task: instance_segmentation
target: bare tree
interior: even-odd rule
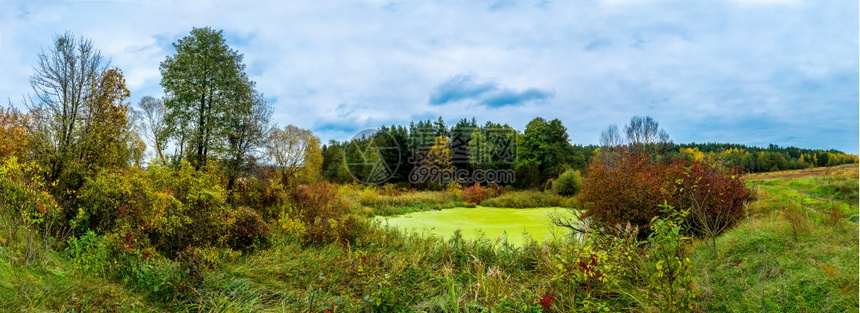
[[[607,149],[613,149],[618,147],[624,144],[621,137],[620,132],[616,124],[611,125],[605,130],[600,134],[600,144],[602,148]]]
[[[41,165],[46,169],[48,182],[57,180],[75,153],[75,148],[81,139],[81,133],[84,128],[80,124],[85,122],[87,113],[86,103],[92,96],[91,88],[109,65],[108,61],[103,60],[99,50],[95,49],[91,41],[83,38],[77,39],[69,32],[54,37],[54,45],[47,53],[43,50],[38,56],[38,62],[34,69],[35,73],[30,77],[30,83],[37,99],[29,99],[26,104],[33,114],[34,120],[32,131],[36,138],[34,149],[35,159],[43,161]]]
[[[167,112],[162,100],[149,96],[145,96],[140,100],[139,105],[142,111],[141,122],[141,126],[144,130],[145,137],[152,142],[157,156],[161,161],[166,164],[167,160],[164,155],[164,150],[166,146],[166,141],[167,135],[164,117]]]
[[[633,151],[643,154],[653,154],[661,150],[663,145],[669,142],[669,137],[665,130],[659,128],[659,124],[654,119],[649,116],[643,117],[639,116],[632,117],[629,125],[626,125],[624,130],[627,137],[627,141]]]

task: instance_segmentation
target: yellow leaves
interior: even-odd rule
[[[15,156],[20,157],[26,155],[29,136],[27,126],[31,119],[30,114],[23,114],[11,107],[4,109],[0,108],[0,159],[10,156]]]

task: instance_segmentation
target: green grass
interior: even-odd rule
[[[714,252],[706,243],[699,243],[694,255],[697,263],[697,284],[701,291],[706,311],[839,312],[857,312],[858,306],[858,224],[847,219],[858,212],[856,191],[859,186],[855,175],[830,175],[794,178],[753,179],[748,183],[755,188],[758,199],[750,205],[750,217],[739,224],[736,228],[717,238],[717,247]],[[794,230],[791,223],[803,223],[805,227]],[[800,214],[800,220],[788,218],[793,214]]]
[[[391,186],[382,187],[359,185],[345,185],[340,188],[340,195],[349,202],[351,207],[356,208],[366,216],[389,216],[408,213],[452,208],[464,205],[462,194],[458,192],[442,191],[419,191],[395,188]]]
[[[552,225],[549,215],[562,213],[566,211],[561,208],[534,208],[530,209],[496,208],[478,206],[474,208],[456,208],[440,211],[421,212],[382,218],[377,218],[389,225],[404,229],[411,229],[445,238],[449,238],[455,231],[459,230],[464,238],[470,240],[483,236],[492,239],[498,238],[520,246],[530,240],[543,241],[557,237],[564,236],[567,232]]]
[[[111,311],[126,312],[158,312],[156,308],[146,300],[142,294],[127,287],[122,284],[99,277],[77,273],[71,263],[62,256],[57,255],[44,266],[33,266],[26,268],[10,264],[5,257],[0,257],[0,311],[8,312],[19,311],[32,311],[99,312]]]

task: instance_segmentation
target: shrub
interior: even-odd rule
[[[637,154],[621,154],[616,158],[597,158],[588,167],[588,177],[580,193],[580,199],[587,209],[582,218],[592,217],[595,222],[612,225],[629,223],[644,230],[650,224],[652,217],[659,215],[658,206],[671,195],[661,186],[665,179],[661,176],[665,173],[663,169],[664,165],[651,163],[648,159]]]
[[[102,236],[100,236],[91,231],[87,231],[83,236],[70,238],[67,242],[67,246],[66,251],[71,259],[72,263],[76,266],[78,270],[84,273],[101,276],[105,276],[113,262],[110,258],[109,252],[107,246],[107,240]]]
[[[226,239],[226,243],[230,248],[241,251],[246,252],[254,250],[256,248],[268,246],[270,232],[269,227],[265,222],[260,214],[246,207],[240,207],[232,213],[227,216],[229,226],[227,232]]]
[[[651,261],[649,275],[650,289],[652,293],[653,303],[661,307],[662,312],[689,312],[694,311],[693,303],[695,291],[694,287],[691,263],[689,257],[692,244],[692,240],[680,233],[689,210],[677,211],[665,202],[661,206],[664,218],[654,217],[651,224],[651,232],[648,239],[650,246],[647,258]]]
[[[490,190],[481,186],[480,184],[476,183],[475,184],[467,188],[463,191],[464,201],[467,203],[480,204],[483,200],[488,198],[490,194]]]
[[[668,187],[673,193],[673,199],[669,200],[671,204],[677,207],[690,210],[690,214],[686,217],[686,222],[692,234],[706,236],[712,238],[720,234],[734,225],[745,216],[745,205],[750,199],[750,192],[743,180],[743,176],[738,169],[727,169],[714,165],[698,162],[691,162],[684,160],[679,160],[667,167],[668,176],[674,183],[674,188]]]
[[[41,168],[33,162],[19,163],[16,157],[10,157],[0,164],[0,224],[3,228],[2,246],[16,248],[21,247],[23,251],[22,262],[26,267],[35,262],[47,261],[50,254],[50,250],[59,234],[62,225],[58,222],[60,218],[60,209],[53,196],[46,192],[47,185],[40,177]],[[13,262],[19,260],[18,255],[12,257]]]
[[[552,191],[559,195],[568,196],[572,196],[581,189],[583,180],[580,171],[576,170],[568,170],[563,173],[555,180],[552,181]]]
[[[345,201],[338,194],[339,186],[325,182],[318,182],[308,185],[299,186],[293,196],[293,207],[288,214],[293,219],[301,222],[304,231],[301,237],[303,244],[324,244],[333,242],[344,243],[352,243],[366,231],[368,227],[367,223],[363,218],[351,213]]]
[[[691,213],[686,217],[692,233],[699,235],[715,236],[734,224],[745,216],[745,206],[750,198],[750,192],[738,171],[700,162],[692,162],[682,159],[667,163],[655,163],[635,154],[621,153],[615,158],[599,158],[588,166],[589,175],[580,193],[580,199],[585,203],[587,210],[582,218],[591,217],[597,222],[612,225],[629,223],[642,229],[649,227],[653,217],[661,216],[657,208],[663,203],[685,209],[691,209]]]

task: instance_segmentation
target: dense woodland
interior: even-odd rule
[[[174,44],[176,53],[160,63],[164,98],[143,97],[136,107],[128,102],[130,96],[121,69],[112,66],[89,40],[68,33],[55,36],[50,47],[40,52],[30,80],[33,89],[19,107],[0,109],[0,257],[7,272],[43,278],[66,265],[69,278],[99,280],[142,294],[146,301],[138,310],[246,310],[222,305],[244,301],[230,297],[222,269],[263,256],[308,267],[328,264],[318,273],[279,273],[281,280],[295,283],[290,294],[254,293],[279,299],[282,310],[318,311],[343,307],[350,311],[447,311],[467,306],[467,290],[477,282],[473,304],[476,311],[553,311],[629,309],[700,310],[707,306],[697,303],[690,256],[692,237],[710,241],[716,250],[716,237],[742,222],[755,195],[741,174],[858,163],[857,156],[834,150],[827,151],[775,146],[763,148],[732,144],[675,144],[651,117],[635,116],[620,129],[613,124],[600,134],[600,146],[572,144],[560,119],[535,118],[521,129],[510,125],[464,119],[449,127],[442,119],[389,126],[348,141],[322,143],[311,131],[291,125],[281,127],[271,121],[272,108],[245,73],[241,54],[227,46],[220,30],[197,28]],[[580,235],[519,250],[494,243],[416,238],[371,222],[374,216],[478,204],[511,207],[563,206],[570,209],[569,215],[553,217],[554,223]],[[123,308],[123,299],[110,306],[67,299],[64,291],[47,291],[69,303],[29,302],[34,308],[95,310]],[[13,303],[2,308],[20,307],[29,293],[5,283]],[[402,254],[406,245],[427,258],[367,256],[367,251]],[[498,293],[485,293],[481,281],[497,285]],[[314,260],[315,250],[333,254],[328,260]],[[322,271],[338,271],[329,282]],[[508,275],[513,285],[506,285],[499,275]],[[632,292],[643,292],[641,299],[627,295]],[[488,269],[496,274],[468,272]]]

